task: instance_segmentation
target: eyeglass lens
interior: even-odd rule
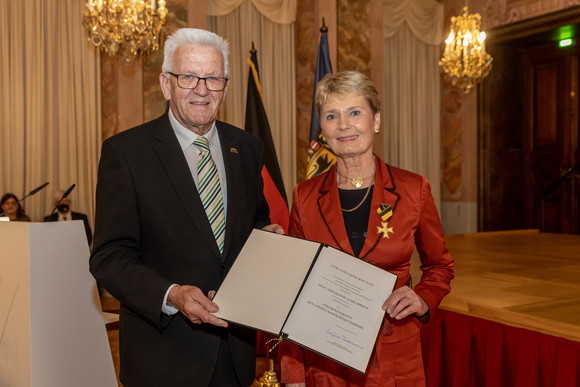
[[[211,91],[219,91],[223,90],[225,85],[226,79],[217,77],[198,77],[193,75],[185,74],[179,74],[177,77],[178,81],[178,85],[183,88],[189,89],[193,89],[197,87],[200,80],[204,80],[207,89]]]

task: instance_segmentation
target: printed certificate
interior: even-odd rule
[[[278,335],[363,373],[366,369],[384,316],[382,305],[394,288],[397,279],[395,275],[331,247],[318,243],[258,230],[254,230],[213,300],[221,308],[215,315],[226,320]]]

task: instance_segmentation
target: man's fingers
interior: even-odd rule
[[[212,313],[218,312],[219,308],[210,298],[206,297],[203,293],[200,288],[195,288],[195,289],[192,294],[193,300],[195,302],[199,303],[203,308]],[[214,293],[215,295],[215,290]]]
[[[228,324],[226,321],[221,319],[217,317],[212,314],[210,314],[210,316],[207,322],[208,323],[217,326],[227,328]]]
[[[218,318],[200,304],[196,303],[192,305],[191,304],[191,308],[185,311],[186,316],[194,323],[199,324],[203,323],[207,323],[218,326],[225,327],[228,325],[226,321]]]
[[[170,292],[170,296],[172,300],[172,305],[175,306],[195,324],[207,323],[223,327],[227,327],[227,322],[218,318],[212,314],[218,311],[219,307],[210,299],[215,296],[216,292],[214,289],[208,292],[208,297],[205,296],[202,290],[196,287],[195,286],[187,286],[174,287]]]

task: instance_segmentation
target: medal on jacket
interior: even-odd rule
[[[377,208],[377,212],[382,220],[381,227],[377,227],[377,234],[382,235],[383,239],[384,238],[390,239],[389,233],[394,234],[393,227],[388,227],[388,222],[393,215],[392,207],[388,204],[381,203],[381,205]]]

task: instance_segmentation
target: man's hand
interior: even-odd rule
[[[228,327],[227,322],[211,314],[219,310],[218,304],[213,303],[210,298],[206,297],[200,289],[194,286],[186,286],[176,286],[171,289],[167,299],[168,304],[178,309],[182,313],[188,317],[192,322],[197,324],[206,323],[222,327]],[[209,294],[212,299],[216,291],[210,291]]]
[[[263,230],[277,233],[278,234],[284,234],[285,232],[282,226],[281,226],[277,224],[271,224],[264,227],[263,226]]]

